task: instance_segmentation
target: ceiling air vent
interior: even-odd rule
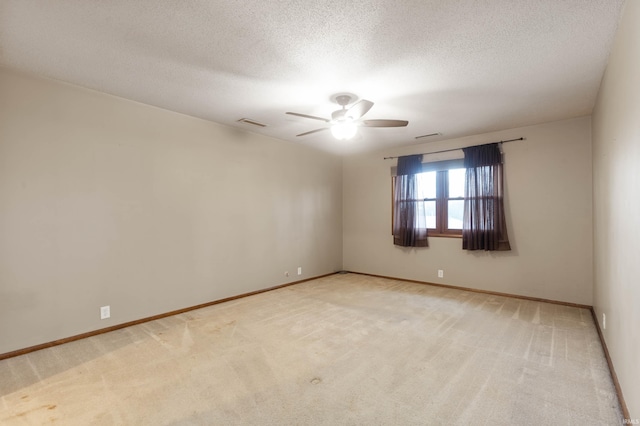
[[[238,121],[238,122],[255,126],[262,127],[266,127],[267,125],[251,119],[246,118],[242,118],[236,121]]]
[[[415,139],[419,139],[429,137],[435,136],[439,136],[442,134],[438,132],[437,133],[427,134],[419,136],[416,136]]]

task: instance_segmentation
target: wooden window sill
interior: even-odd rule
[[[460,234],[448,234],[436,233],[428,232],[427,235],[427,237],[435,237],[454,238],[462,238],[462,235]]]

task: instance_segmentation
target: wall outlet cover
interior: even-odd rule
[[[101,319],[105,319],[110,318],[110,306],[102,306],[100,309],[100,317]]]

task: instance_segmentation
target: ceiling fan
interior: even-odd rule
[[[347,140],[352,138],[357,132],[357,127],[403,127],[408,125],[408,121],[402,120],[379,119],[361,120],[362,116],[368,112],[375,103],[364,99],[357,102],[347,109],[346,106],[358,98],[354,94],[343,93],[331,96],[331,100],[343,107],[333,112],[330,119],[304,114],[292,112],[286,112],[286,114],[323,121],[330,124],[330,127],[326,127],[309,131],[296,135],[299,137],[330,129],[334,137],[340,140]]]

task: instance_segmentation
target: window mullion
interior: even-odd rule
[[[446,188],[447,170],[437,171],[436,184],[436,232],[442,234],[446,229],[444,225],[446,220],[446,199],[445,201]]]
[[[448,170],[443,172],[442,185],[442,204],[443,204],[441,225],[442,233],[447,233],[449,229],[448,228],[448,213],[449,179],[449,175]]]

